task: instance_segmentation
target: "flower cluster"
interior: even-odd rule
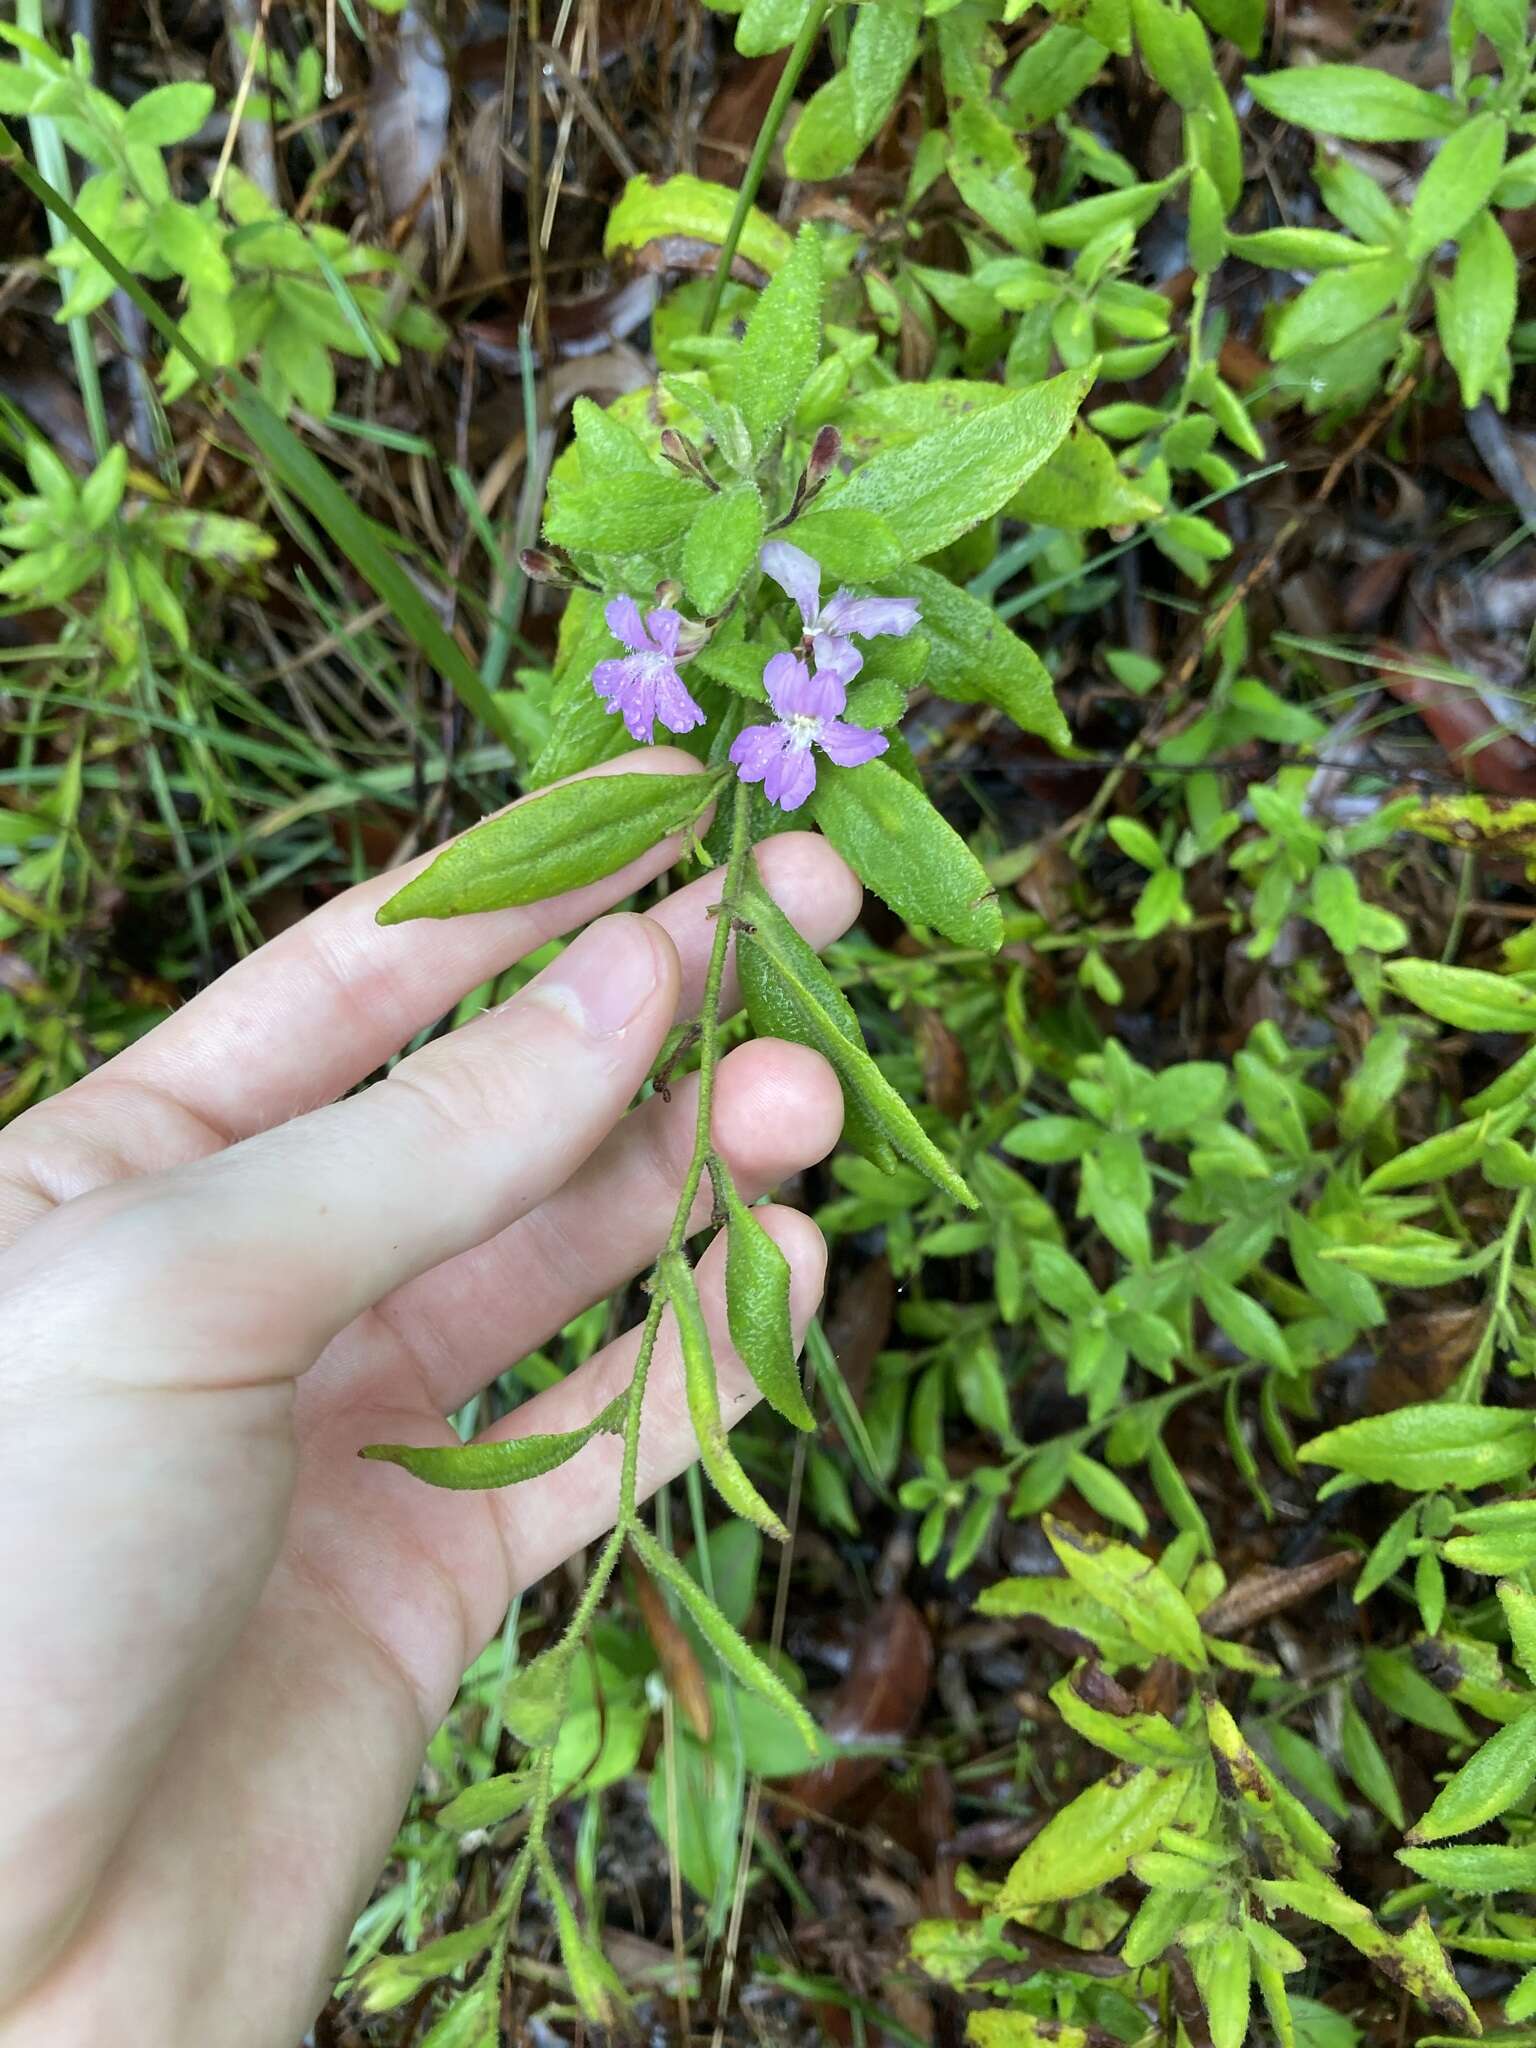
[[[759,565],[796,605],[804,628],[799,652],[775,653],[766,663],[762,680],[776,721],[747,727],[731,746],[730,757],[744,782],[760,782],[768,800],[787,812],[801,807],[816,786],[815,747],[840,766],[857,767],[885,752],[889,743],[884,734],[843,721],[848,686],[864,664],[852,637],[905,636],[919,621],[918,604],[907,598],[858,597],[843,587],[823,606],[817,562],[790,543],[775,540],[763,546]],[[655,724],[680,735],[703,723],[704,714],[678,673],[686,622],[676,610],[661,606],[642,616],[632,597],[612,599],[604,613],[609,628],[629,652],[596,665],[592,681],[608,712],[621,715],[632,738],[646,745],[653,741]]]

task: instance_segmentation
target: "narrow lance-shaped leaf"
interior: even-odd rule
[[[723,1193],[727,1217],[726,1299],[731,1341],[763,1395],[774,1409],[795,1427],[806,1431],[815,1426],[799,1382],[790,1312],[790,1267],[781,1250],[740,1196],[727,1174],[722,1173],[716,1185]]]
[[[788,261],[762,294],[748,319],[738,363],[738,403],[752,436],[754,447],[761,450],[789,417],[819,357],[821,341],[822,256],[819,232],[809,224],[801,227]]]
[[[626,2004],[621,1983],[600,1950],[584,1934],[562,1884],[547,1857],[541,1860],[542,1885],[553,1909],[562,1963],[572,1992],[585,2018],[596,2027],[611,2028]]]
[[[721,777],[704,775],[625,774],[590,777],[539,793],[461,836],[378,911],[378,923],[388,925],[419,917],[442,918],[538,902],[611,875],[699,816],[717,792]]]
[[[1410,1405],[1381,1416],[1363,1418],[1313,1438],[1298,1452],[1302,1460],[1329,1465],[1361,1479],[1392,1483],[1410,1491],[1435,1491],[1444,1486],[1475,1487],[1524,1474],[1536,1460],[1536,1415],[1523,1410],[1464,1403],[1435,1402]]]
[[[1528,1712],[1494,1733],[1442,1788],[1427,1811],[1408,1834],[1410,1843],[1430,1842],[1473,1831],[1520,1802],[1536,1781],[1536,1713]]]
[[[817,1756],[825,1750],[822,1734],[805,1708],[780,1678],[746,1643],[679,1561],[652,1538],[642,1524],[632,1529],[630,1540],[649,1572],[669,1587],[728,1670],[789,1720]]]
[[[963,839],[939,815],[926,795],[883,761],[875,760],[853,770],[828,766],[819,774],[811,805],[817,824],[864,882],[907,921],[932,927],[957,944],[992,952],[1002,943],[1002,919],[987,875]]]
[[[456,1490],[482,1490],[506,1486],[536,1477],[561,1467],[598,1433],[617,1433],[622,1431],[627,1395],[619,1395],[586,1424],[569,1431],[529,1435],[500,1442],[484,1442],[434,1447],[416,1447],[397,1444],[375,1444],[364,1447],[359,1454],[362,1458],[397,1465],[433,1486]]]
[[[1465,116],[1454,103],[1380,70],[1356,64],[1325,64],[1245,77],[1244,82],[1262,108],[1287,121],[1354,141],[1400,141],[1429,139],[1449,135]]]
[[[787,1037],[821,1052],[837,1073],[844,1090],[850,1138],[881,1164],[898,1153],[944,1192],[970,1209],[977,1206],[975,1197],[868,1054],[854,1013],[819,959],[756,880],[743,894],[742,913],[748,924],[738,937],[738,967],[749,1016],[760,1033]]]
[[[705,1471],[727,1506],[777,1540],[788,1541],[788,1531],[754,1487],[730,1449],[721,1415],[715,1364],[693,1273],[682,1253],[671,1252],[661,1262],[661,1282],[677,1323],[682,1355],[687,1402]]]

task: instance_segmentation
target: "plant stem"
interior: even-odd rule
[[[732,909],[740,888],[748,846],[749,790],[739,780],[734,787],[730,841],[700,1014],[699,1093],[694,1147],[662,1258],[681,1252],[689,1233],[689,1219],[712,1154],[710,1135],[714,1080],[719,1057],[720,1001],[731,934]],[[659,1279],[662,1261],[658,1260],[652,1283],[654,1291],[643,1329],[626,1412],[624,1456],[617,1527],[623,1533],[633,1524],[636,1511],[640,1419],[646,1383],[665,1302]]]
[[[754,201],[795,88],[814,47],[832,0],[813,0],[793,43],[753,147],[720,252],[701,323],[701,333],[709,334],[717,317],[725,286],[747,216]]]
[[[699,1097],[693,1149],[663,1253],[652,1272],[651,1294],[629,1389],[623,1428],[623,1458],[616,1520],[557,1644],[546,1655],[567,1665],[580,1647],[632,1531],[638,1526],[639,1446],[645,1391],[667,1298],[661,1278],[664,1259],[681,1253],[688,1237],[691,1214],[705,1175],[718,1167],[711,1141],[711,1113],[721,1034],[720,1007],[734,914],[749,850],[750,791],[738,781],[733,791],[729,846],[699,1020]],[[540,1748],[534,1756],[534,1786],[528,1809],[528,1832],[515,1874],[519,1892],[531,1867],[547,1872],[546,1831],[554,1791],[553,1768],[554,1744]],[[502,1908],[509,1923],[515,1908]]]

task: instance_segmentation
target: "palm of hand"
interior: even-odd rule
[[[22,1567],[0,1591],[0,1732],[16,1787],[1,1897],[0,2044],[102,2039],[273,2047],[298,2037],[327,1992],[347,1929],[386,1856],[426,1740],[513,1595],[603,1530],[616,1502],[618,1440],[599,1436],[563,1470],[501,1494],[440,1493],[356,1455],[368,1441],[453,1442],[446,1416],[505,1367],[646,1266],[665,1232],[691,1142],[691,1088],[622,1116],[674,1018],[697,1002],[717,882],[682,889],[647,919],[615,919],[584,936],[514,1004],[430,1046],[365,1095],[335,1100],[472,986],[625,895],[674,857],[667,846],[610,881],[550,906],[380,934],[372,914],[399,878],[363,886],[264,950],[99,1074],[18,1121],[0,1147],[0,1295],[11,1340],[10,1419],[0,1438],[0,1512]],[[721,1066],[713,1132],[745,1192],[758,1193],[830,1149],[841,1113],[835,1080],[813,1053],[766,1041],[741,1048]],[[815,944],[836,936],[857,908],[856,884],[821,841],[790,834],[765,848],[764,878]],[[493,1435],[574,1427],[627,1382],[635,1345],[627,1336],[499,1425]],[[691,1439],[675,1361],[660,1350],[648,1397],[640,1458],[647,1491],[690,1461]],[[823,1260],[815,1228],[791,1211],[763,1212],[792,1262],[797,1325],[814,1308]],[[722,1329],[716,1341],[728,1422],[755,1398]],[[719,1314],[719,1275],[707,1253],[700,1270],[707,1309]]]

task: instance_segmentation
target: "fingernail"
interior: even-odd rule
[[[564,1012],[590,1037],[603,1038],[621,1034],[634,1020],[657,990],[662,971],[659,933],[649,921],[637,914],[614,915],[583,934],[529,988],[527,994]]]

